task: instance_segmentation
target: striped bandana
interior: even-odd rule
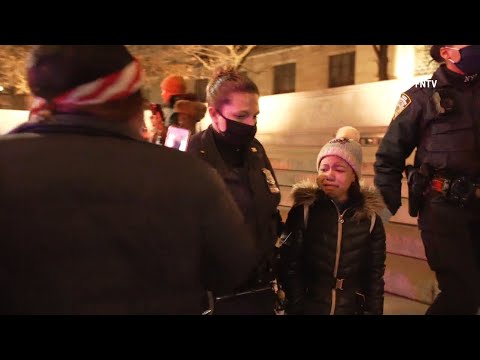
[[[40,112],[46,110],[66,112],[80,106],[89,105],[100,104],[111,101],[125,98],[139,90],[142,85],[142,70],[138,60],[135,59],[119,71],[107,76],[85,84],[80,85],[54,98],[49,102],[45,99],[37,96],[33,99],[30,111],[30,117],[37,115]]]

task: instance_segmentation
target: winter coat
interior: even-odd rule
[[[280,281],[287,297],[287,314],[382,314],[384,298],[384,278],[386,251],[386,240],[384,228],[381,219],[376,213],[384,206],[378,193],[363,187],[357,200],[351,200],[348,207],[341,213],[334,202],[314,184],[305,182],[294,186],[293,190],[294,204],[288,215],[285,232],[282,237],[284,242],[280,250]],[[305,228],[305,215],[307,216]]]
[[[255,238],[257,251],[260,261],[254,274],[247,283],[240,287],[239,291],[267,284],[274,278],[272,263],[275,243],[282,230],[281,218],[277,208],[280,202],[281,195],[274,171],[263,147],[259,141],[255,139],[247,146],[244,166],[240,169],[235,169],[227,165],[223,159],[215,143],[211,124],[206,130],[199,133],[192,137],[187,151],[203,159],[217,171],[224,181],[244,216],[246,224]]]
[[[134,135],[121,131],[110,121],[85,116],[57,115],[52,123],[22,126],[10,134],[0,137],[0,289],[0,314],[201,314],[207,307],[203,302],[207,289],[229,292],[248,277],[256,261],[253,241],[244,229],[240,214],[220,177],[201,161],[179,151],[137,140]]]

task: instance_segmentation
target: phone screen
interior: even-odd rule
[[[165,146],[176,149],[182,151],[186,151],[187,149],[190,136],[190,131],[186,129],[176,127],[172,125],[168,127],[168,128],[164,145]]]

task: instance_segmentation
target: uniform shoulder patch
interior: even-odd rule
[[[266,182],[268,186],[271,193],[280,193],[280,190],[276,184],[275,180],[270,170],[266,168],[262,168],[262,172],[264,173]]]
[[[410,98],[406,93],[402,93],[398,102],[396,106],[395,111],[393,116],[392,121],[396,119],[400,113],[408,107],[411,103],[412,102]]]

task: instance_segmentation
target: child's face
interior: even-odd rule
[[[318,174],[317,183],[322,190],[331,198],[339,202],[345,202],[348,198],[348,190],[353,182],[355,181],[355,174],[352,168],[342,159],[336,156],[327,156],[321,160]]]

